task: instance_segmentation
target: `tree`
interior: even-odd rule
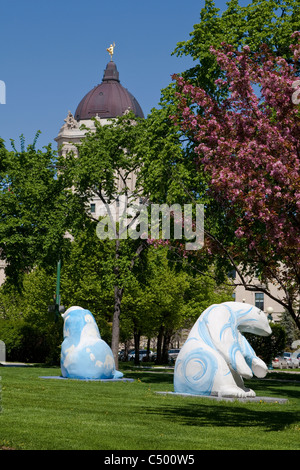
[[[1,207],[0,230],[0,248],[1,258],[7,262],[6,270],[7,282],[11,282],[21,288],[23,275],[37,265],[53,268],[57,259],[59,250],[69,242],[63,238],[70,219],[70,192],[65,188],[62,176],[57,174],[57,155],[52,150],[50,145],[41,150],[35,148],[38,133],[34,142],[25,149],[24,137],[21,135],[21,150],[17,151],[13,142],[13,151],[9,152],[4,145],[4,141],[0,139],[0,203]]]
[[[183,314],[185,299],[184,295],[189,285],[189,276],[183,269],[179,270],[168,262],[167,254],[168,250],[164,247],[156,248],[152,247],[148,254],[148,268],[147,283],[145,291],[147,300],[146,311],[158,336],[157,347],[157,363],[168,362],[168,349],[171,338],[175,331],[182,326]]]
[[[275,324],[271,323],[270,326],[272,330],[271,335],[267,337],[263,337],[246,333],[245,335],[247,339],[255,351],[257,356],[263,359],[267,365],[271,365],[274,358],[278,355],[282,354],[286,346],[287,341],[286,334],[285,330],[283,326],[279,324]]]
[[[123,299],[126,304],[121,306],[126,319],[131,318],[136,335],[136,358],[139,347],[139,339],[141,335],[151,338],[157,335],[157,363],[168,363],[168,351],[171,339],[175,332],[183,328],[191,328],[203,310],[212,304],[230,300],[232,296],[232,288],[225,286],[218,286],[212,277],[202,276],[189,269],[189,265],[175,263],[169,260],[169,246],[151,246],[147,251],[143,270],[139,270],[136,279],[136,284],[130,287]]]
[[[300,28],[299,1],[293,0],[259,1],[255,0],[245,7],[240,6],[238,0],[232,0],[227,3],[227,9],[221,14],[212,0],[206,0],[200,15],[200,21],[194,27],[189,40],[178,43],[174,53],[180,56],[189,55],[195,60],[195,66],[181,74],[185,80],[204,89],[210,96],[220,103],[228,97],[229,85],[218,86],[216,79],[225,79],[225,73],[210,46],[218,49],[224,41],[239,50],[245,45],[249,45],[251,54],[257,53],[261,45],[266,42],[276,56],[282,55],[290,64],[294,56],[289,48],[291,32]],[[179,106],[178,90],[176,80],[161,92],[160,108],[153,109],[145,121],[144,138],[140,148],[143,153],[143,165],[141,169],[144,187],[153,202],[181,203],[203,203],[205,207],[205,221],[206,237],[216,244],[221,240],[225,245],[233,241],[234,231],[223,215],[223,209],[208,190],[209,174],[204,171],[195,149],[198,144],[194,139],[192,133],[185,132],[180,126],[173,126],[169,115],[175,115]],[[220,282],[228,281],[228,272],[232,270],[232,264],[224,250],[218,250],[217,256],[212,251],[193,253],[191,261],[199,272],[203,273],[208,272],[210,266],[214,265],[213,275]],[[175,259],[182,262],[182,253],[173,245],[170,255]],[[298,74],[300,66],[296,64]],[[197,108],[197,102],[192,105]]]
[[[212,98],[205,90],[185,82],[181,76],[177,78],[180,102],[179,111],[174,120],[196,145],[195,149],[198,164],[209,177],[209,192],[221,210],[222,225],[218,225],[218,237],[211,236],[209,250],[216,250],[225,254],[237,271],[245,288],[249,290],[258,289],[247,282],[246,275],[259,278],[266,286],[259,289],[272,297],[268,289],[268,282],[274,282],[284,293],[284,300],[276,299],[290,314],[300,328],[299,298],[300,280],[299,252],[300,248],[299,215],[300,200],[299,169],[299,108],[292,102],[293,86],[296,76],[300,51],[300,43],[291,46],[293,60],[288,63],[284,58],[275,56],[263,45],[259,53],[253,54],[248,45],[241,52],[228,45],[221,50],[210,48],[224,74],[224,78],[216,80],[216,86],[228,89],[231,95],[222,102]],[[300,33],[294,33],[293,38],[298,39]]]
[[[120,308],[120,333],[122,337],[122,320],[125,315],[121,315],[127,297],[132,295],[135,291],[137,264],[131,270],[131,260],[134,255],[134,244],[132,240],[121,240],[120,250],[121,254],[119,264],[118,280],[116,280],[114,271],[116,264],[115,254],[116,250],[115,240],[100,240],[96,234],[96,223],[87,220],[80,233],[76,233],[69,255],[64,261],[61,278],[62,303],[67,307],[74,305],[78,305],[88,309],[92,312],[100,329],[101,337],[110,344],[112,340],[112,324],[115,308],[115,286],[117,281],[121,283],[122,293]],[[136,301],[133,306],[136,308]]]
[[[286,343],[289,348],[291,348],[292,343],[297,340],[300,339],[300,332],[292,318],[289,314],[288,312],[284,311],[281,317],[280,321],[280,325],[285,329],[286,337]]]
[[[300,4],[298,0],[253,0],[246,6],[240,6],[238,0],[230,0],[226,3],[227,8],[222,14],[213,0],[205,0],[205,4],[200,13],[200,21],[194,25],[194,29],[190,34],[190,39],[178,43],[173,53],[178,56],[188,55],[195,61],[195,66],[181,74],[186,81],[202,88],[213,98],[220,102],[226,98],[229,92],[226,86],[219,87],[215,80],[224,78],[224,73],[210,47],[217,49],[224,43],[232,45],[235,49],[240,50],[243,46],[248,45],[252,54],[258,52],[261,45],[265,43],[276,56],[283,56],[289,63],[293,58],[289,47],[291,35],[294,31],[300,30]],[[191,202],[193,198],[205,204],[208,203],[206,174],[201,171],[194,150],[195,144],[191,138],[178,127],[174,128],[169,120],[169,116],[175,114],[178,106],[177,85],[174,81],[167,88],[163,89],[159,109],[153,109],[146,120],[145,139],[144,145],[146,162],[144,162],[146,187],[153,198],[158,197],[163,200]],[[152,152],[147,142],[155,143]],[[296,64],[298,74],[300,64]],[[215,205],[213,212],[219,209]],[[204,215],[208,223],[208,214]]]
[[[203,87],[211,97],[220,98],[226,96],[228,90],[224,88],[220,89],[214,81],[223,77],[223,72],[215,57],[210,50],[211,46],[218,50],[222,43],[231,44],[236,50],[247,45],[253,53],[258,52],[261,45],[265,43],[273,54],[282,57],[288,61],[292,58],[289,47],[291,34],[300,29],[300,4],[298,0],[252,0],[247,6],[240,6],[238,0],[231,0],[227,2],[227,9],[220,15],[220,9],[216,8],[214,0],[206,0],[205,5],[200,14],[200,22],[194,25],[194,29],[190,34],[190,39],[178,43],[174,53],[179,56],[190,55],[197,64],[184,73],[184,78],[194,84]]]
[[[55,274],[40,268],[35,268],[31,272],[24,274],[21,289],[18,289],[10,283],[4,283],[0,289],[0,336],[6,343],[9,360],[35,362],[45,362],[53,364],[59,364],[60,349],[60,345],[62,341],[62,322],[53,322],[53,318],[48,313],[48,307],[51,301],[55,287]]]
[[[142,128],[137,118],[131,112],[105,125],[101,125],[99,121],[94,119],[96,131],[87,130],[86,136],[77,147],[78,156],[71,152],[65,157],[64,166],[64,174],[73,190],[73,196],[78,208],[81,208],[82,216],[82,224],[92,223],[100,238],[114,241],[114,258],[110,260],[111,278],[114,288],[114,307],[111,345],[117,367],[120,332],[120,323],[121,303],[127,278],[134,268],[147,244],[146,239],[127,239],[126,235],[136,218],[129,216],[139,196],[139,186],[131,183],[142,162],[136,154],[135,149]],[[96,219],[88,209],[89,200],[98,197],[108,213],[103,220]],[[122,225],[118,212],[128,215],[127,221]],[[112,210],[117,210],[115,219]]]

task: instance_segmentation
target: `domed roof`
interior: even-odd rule
[[[138,102],[132,94],[120,84],[119,73],[115,63],[111,60],[107,65],[103,78],[102,83],[96,86],[89,92],[85,96],[78,105],[74,116],[77,121],[81,120],[90,119],[98,115],[99,118],[114,118],[118,116],[122,116],[128,109],[132,110],[137,117],[145,118],[143,112]]]

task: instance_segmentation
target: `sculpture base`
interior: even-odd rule
[[[165,395],[170,395],[187,397],[198,398],[202,398],[215,400],[220,401],[224,400],[234,402],[232,401],[247,402],[256,402],[273,403],[284,404],[288,402],[288,399],[273,397],[258,397],[260,396],[252,397],[246,397],[242,398],[234,397],[203,395],[197,395],[185,393],[167,392],[156,392],[154,393]]]
[[[102,379],[82,378],[71,378],[60,376],[41,376],[38,378],[47,379],[52,379],[71,380],[90,381],[109,382],[132,382],[135,380],[133,379],[128,378],[106,379]]]

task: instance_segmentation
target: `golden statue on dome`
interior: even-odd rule
[[[107,52],[109,53],[111,57],[111,61],[112,61],[112,57],[114,53],[115,43],[113,43],[113,45],[112,43],[108,49],[107,47]]]

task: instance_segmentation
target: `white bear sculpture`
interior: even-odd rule
[[[80,307],[76,306],[69,308],[62,316],[64,320],[64,327],[63,331],[64,339],[61,348],[61,368],[62,376],[66,378],[85,379],[117,379],[123,376],[122,372],[116,371],[114,358],[110,347],[101,338],[99,330],[95,320],[91,312]]]
[[[267,366],[256,354],[241,332],[247,332],[267,337],[272,332],[265,314],[257,308],[246,303],[232,302],[212,305],[202,313],[194,325],[176,360],[174,374],[174,393],[183,393],[197,395],[233,397],[255,397],[256,395],[254,391],[244,386],[243,378],[250,378],[254,375],[258,377],[264,377],[267,373]]]

